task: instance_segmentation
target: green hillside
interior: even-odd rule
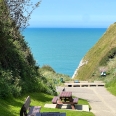
[[[83,80],[91,80],[93,78],[96,71],[100,67],[107,65],[107,63],[109,60],[114,58],[116,53],[116,23],[115,23],[111,25],[99,40],[87,53],[82,60],[83,64],[79,69],[76,74],[74,78],[74,79]]]
[[[5,3],[4,1],[0,1],[0,98],[5,98],[10,96],[14,96],[15,97],[20,96],[25,93],[30,92],[44,92],[52,95],[57,93],[55,91],[55,86],[51,84],[52,83],[45,78],[45,77],[40,74],[38,70],[39,68],[35,61],[28,45],[25,41],[25,40],[20,31],[19,24],[22,22],[18,22],[18,23],[11,17],[7,2]],[[47,85],[48,87],[45,86]]]

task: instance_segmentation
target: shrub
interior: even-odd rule
[[[113,59],[115,57],[116,53],[116,48],[112,48],[102,59],[99,64],[102,65],[106,65],[109,60],[109,59]]]
[[[5,98],[11,96],[19,96],[21,92],[21,87],[19,87],[19,82],[18,80],[17,82],[18,78],[17,79],[13,79],[12,72],[10,71],[4,71],[0,70],[0,96],[1,98]]]

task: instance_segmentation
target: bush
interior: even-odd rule
[[[51,86],[52,82],[46,89],[46,82],[48,85],[49,81],[48,80],[41,78],[40,73],[39,75],[38,69],[39,67],[37,66],[32,54],[20,31],[21,27],[19,27],[25,23],[26,23],[24,19],[23,21],[20,17],[23,16],[24,15],[17,15],[18,10],[21,14],[20,8],[19,10],[20,6],[16,9],[14,10],[9,8],[12,8],[12,2],[7,2],[1,1],[0,4],[0,96],[1,98],[5,98],[11,96],[19,96],[23,93],[30,92],[35,92],[42,91],[46,92],[50,94],[55,93],[51,91],[54,90]],[[13,1],[13,3],[16,7],[17,3],[21,3],[23,6],[23,2],[21,1]],[[19,17],[13,20],[12,17],[14,15],[19,16]],[[47,67],[48,70],[52,70],[54,73],[53,69]],[[36,7],[38,6],[40,2],[34,6]],[[24,18],[27,20],[30,17]],[[9,10],[13,11],[14,12],[6,11]],[[19,20],[20,20],[19,23],[17,22],[15,22]],[[16,24],[22,24],[19,26]],[[21,20],[22,22],[22,23],[20,22]]]
[[[39,70],[43,71],[41,70],[45,71],[49,71],[55,73],[54,69],[48,65],[43,65],[45,66],[41,66],[43,67]]]
[[[112,48],[110,51],[110,52],[107,53],[102,59],[99,64],[102,65],[106,65],[109,60],[109,59],[113,59],[116,55],[116,48]]]
[[[105,85],[108,90],[109,91],[114,95],[116,96],[116,77],[113,77],[115,78],[110,81],[105,84],[107,85]]]
[[[10,71],[4,71],[0,70],[0,97],[2,98],[6,98],[10,96],[19,96],[21,92],[21,87],[19,87],[19,81],[15,81],[19,79],[13,79],[12,72]]]

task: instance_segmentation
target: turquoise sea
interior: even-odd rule
[[[71,77],[78,66],[80,61],[87,52],[100,38],[104,33],[106,30],[106,28],[27,28],[23,33],[23,34],[25,37],[26,42],[27,42],[36,61],[38,66],[42,67],[44,65],[48,65],[52,67],[57,73],[67,74],[68,75]]]

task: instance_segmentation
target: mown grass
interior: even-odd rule
[[[48,108],[44,108],[44,105],[47,103],[51,103],[51,101],[53,97],[53,96],[42,93],[28,93],[30,94],[25,94],[25,95],[18,98],[10,98],[3,100],[4,99],[0,99],[0,115],[3,116],[19,116],[20,109],[22,106],[25,100],[28,95],[31,97],[31,106],[42,106],[41,111],[42,112],[65,112],[66,114],[66,116],[94,116],[94,114],[90,112],[88,112],[74,111],[68,110],[56,109]],[[85,100],[81,99],[79,99],[79,103],[77,104],[85,104],[85,105],[89,103]]]
[[[112,81],[106,84],[106,87],[108,91],[112,94],[116,96],[116,79],[113,79]]]

